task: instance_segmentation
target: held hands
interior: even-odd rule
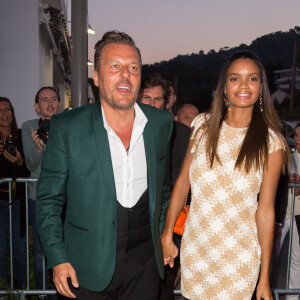
[[[173,241],[172,237],[168,237],[163,234],[162,234],[161,238],[163,250],[164,258],[164,265],[170,264],[169,265],[172,269],[174,265],[174,258],[178,256],[178,250]]]
[[[258,300],[273,300],[273,299],[269,283],[268,281],[264,281],[260,280],[257,287],[256,298]]]
[[[53,267],[53,281],[59,293],[66,297],[71,298],[76,298],[76,297],[71,291],[69,287],[67,279],[70,278],[73,286],[75,287],[73,288],[78,288],[79,286],[75,271],[71,264],[69,263],[63,263]]]
[[[31,134],[34,144],[35,142],[36,147],[39,152],[43,152],[44,150],[44,143],[39,137],[36,130],[35,132],[31,126],[31,128],[32,136]]]

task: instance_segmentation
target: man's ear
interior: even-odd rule
[[[95,86],[99,86],[99,76],[98,71],[94,70],[93,73],[93,78]]]
[[[176,121],[178,121],[178,116],[176,114],[174,117],[175,122]]]
[[[34,103],[34,106],[37,112],[40,113],[39,103],[38,105],[38,103]]]

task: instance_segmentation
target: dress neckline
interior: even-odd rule
[[[225,122],[227,121],[223,121],[223,123],[224,127],[225,127],[231,130],[236,131],[242,132],[247,130],[249,128],[247,127],[236,127],[230,126],[230,125]]]

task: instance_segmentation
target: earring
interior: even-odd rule
[[[225,102],[225,106],[227,106],[228,110],[231,110],[230,105],[231,105],[230,100],[229,102],[226,92],[225,94],[224,100]]]
[[[262,100],[263,102],[262,98],[262,94],[261,91],[259,96],[260,106],[260,110],[262,113],[263,109],[263,104]]]

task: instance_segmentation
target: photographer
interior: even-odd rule
[[[18,130],[13,107],[9,99],[0,96],[0,178],[9,177],[15,179],[18,177],[27,177],[29,173],[24,163],[21,136],[20,130]],[[12,210],[12,235],[14,275],[14,281],[15,287],[20,288],[24,287],[25,273],[25,224],[21,220],[21,210],[24,214],[23,206],[24,202],[25,189],[24,184],[20,183],[16,184],[12,182],[12,202],[11,206]],[[7,241],[9,234],[9,186],[7,182],[0,185],[0,278],[6,280],[7,278],[6,269],[8,252],[8,245]]]
[[[41,170],[41,163],[47,142],[49,121],[51,117],[59,112],[61,105],[58,93],[51,87],[42,87],[37,93],[35,99],[35,104],[34,104],[36,111],[40,114],[41,118],[27,121],[22,125],[22,138],[26,164],[31,173],[31,178],[38,178]],[[36,226],[35,217],[36,184],[37,183],[28,184],[29,192],[29,219],[32,227],[34,244],[34,269],[36,284],[39,289],[42,289],[43,285],[43,253]]]

